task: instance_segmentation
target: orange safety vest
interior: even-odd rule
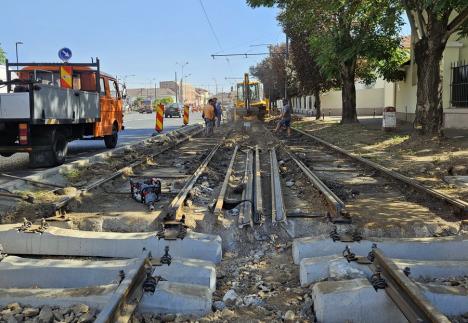
[[[213,120],[215,118],[214,107],[210,104],[206,104],[203,109],[203,112],[204,118],[211,120]]]

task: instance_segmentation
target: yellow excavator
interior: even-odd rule
[[[263,84],[258,81],[249,81],[249,73],[244,73],[244,82],[237,83],[236,111],[236,115],[243,117],[248,117],[252,116],[256,117],[261,120],[262,120],[269,111],[269,100],[264,97]]]

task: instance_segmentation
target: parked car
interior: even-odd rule
[[[174,117],[174,116],[179,118],[182,117],[183,105],[179,103],[173,103],[166,107],[164,111],[164,114],[166,118],[171,117],[171,118]]]
[[[153,110],[150,106],[145,106],[147,107],[143,107],[138,110],[140,114],[141,113],[143,114],[145,113],[150,114],[154,111]]]

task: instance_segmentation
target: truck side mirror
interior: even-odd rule
[[[126,93],[125,95],[124,93],[122,96],[122,99],[126,99],[127,97]]]

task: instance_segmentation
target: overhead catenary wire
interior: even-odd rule
[[[222,46],[217,34],[210,19],[208,15],[205,7],[202,0],[199,0],[199,2],[210,29],[221,51],[224,51],[223,46]],[[226,60],[228,64],[230,70],[232,71],[232,67],[230,61],[228,57],[226,57]]]

